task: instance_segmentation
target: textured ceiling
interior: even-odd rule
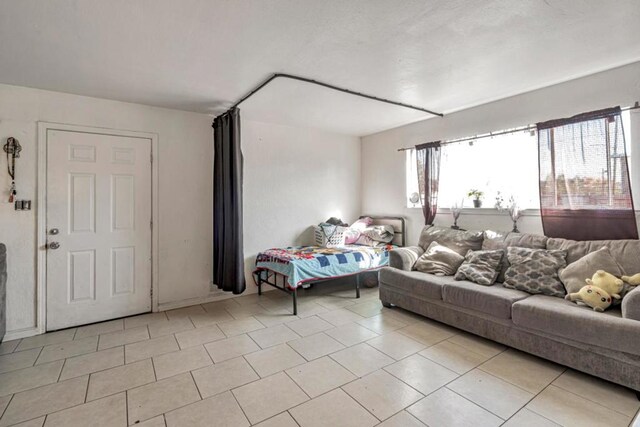
[[[446,113],[640,60],[640,0],[562,0],[203,0],[0,0],[0,83],[5,83],[213,114],[221,112],[273,72],[291,73]],[[290,125],[310,126],[353,135],[367,134],[429,117],[429,115],[365,100],[293,81],[278,80],[242,105],[244,118]]]

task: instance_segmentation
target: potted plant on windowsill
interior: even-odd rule
[[[474,208],[481,208],[482,206],[482,200],[484,196],[484,192],[481,191],[476,189],[473,189],[468,192],[468,197],[472,198],[473,202]]]

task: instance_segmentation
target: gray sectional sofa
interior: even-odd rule
[[[396,306],[503,344],[602,378],[636,390],[640,390],[640,286],[633,289],[623,298],[621,305],[601,313],[557,297],[542,295],[532,295],[518,290],[505,288],[500,281],[491,286],[483,286],[471,282],[454,280],[453,276],[437,276],[412,270],[413,264],[433,240],[450,245],[470,245],[476,249],[493,249],[513,246],[566,250],[568,264],[606,245],[627,276],[640,272],[640,240],[594,241],[580,242],[527,234],[480,231],[469,239],[470,234],[445,228],[426,226],[422,232],[418,246],[401,248],[390,251],[390,264],[379,272],[380,299],[385,306]]]

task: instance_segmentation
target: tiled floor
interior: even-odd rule
[[[285,294],[275,291],[160,313],[147,314],[0,344],[0,426],[123,426],[137,424],[143,426],[363,426],[628,426],[640,408],[640,400],[629,390],[485,340],[396,308],[381,308],[376,289],[364,289],[359,300],[354,299],[352,290],[321,284],[300,297],[299,316],[290,315],[291,301]]]

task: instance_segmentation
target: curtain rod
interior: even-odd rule
[[[497,132],[492,132],[484,134],[477,135],[472,137],[465,137],[454,139],[449,140],[441,141],[441,145],[445,145],[455,143],[469,141],[490,137],[519,132],[524,131],[528,131],[537,130],[537,125],[527,125],[511,129]],[[621,111],[625,111],[637,109],[640,109],[640,102],[636,101],[633,107],[629,107],[621,108]],[[404,147],[397,150],[399,152],[411,150],[416,147]]]
[[[237,108],[241,104],[268,84],[277,78],[286,78],[296,80],[321,86],[348,94],[358,96],[376,101],[382,102],[402,107],[413,109],[433,115],[443,117],[443,113],[439,113],[420,107],[370,95],[354,91],[304,77],[282,73],[275,73],[266,80],[260,84],[243,97],[232,106],[231,109]]]

